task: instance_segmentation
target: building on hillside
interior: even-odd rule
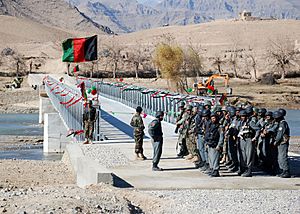
[[[250,12],[245,10],[239,13],[239,20],[245,21],[249,21],[262,20],[260,17],[256,17],[252,16],[252,12]]]
[[[263,21],[270,20],[276,20],[276,18],[272,17],[258,17],[252,16],[252,12],[250,12],[245,10],[239,13],[239,19],[237,20],[246,21],[250,21],[265,20]]]

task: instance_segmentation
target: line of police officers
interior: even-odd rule
[[[175,131],[179,133],[178,144],[180,149],[178,156],[194,162],[197,168],[213,177],[220,176],[219,171],[220,163],[224,163],[230,172],[235,172],[244,177],[251,177],[254,164],[271,175],[278,175],[283,178],[290,178],[290,173],[288,159],[288,148],[289,144],[290,130],[288,125],[284,118],[286,114],[285,109],[280,109],[274,112],[268,111],[264,108],[258,109],[251,106],[247,106],[237,107],[233,106],[215,107],[211,111],[212,103],[208,101],[201,105],[194,106],[186,105],[183,101],[180,105],[176,123],[177,127]]]

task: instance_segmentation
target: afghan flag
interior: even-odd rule
[[[62,61],[65,62],[85,62],[90,61],[97,60],[97,35],[94,36],[85,38],[73,38],[65,40],[62,44],[63,50],[63,54]]]
[[[207,89],[208,94],[211,94],[215,91],[214,86],[208,85],[207,87],[208,91]]]
[[[76,65],[73,70],[74,74],[76,74],[79,70],[79,65]]]

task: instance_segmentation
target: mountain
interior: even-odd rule
[[[82,12],[98,23],[111,27],[113,31],[120,33],[129,32],[158,27],[165,25],[183,25],[207,22],[216,19],[229,19],[238,17],[239,12],[246,10],[252,12],[253,16],[264,17],[273,17],[279,19],[300,19],[300,0],[112,0],[65,0],[70,2],[74,5]]]
[[[70,5],[64,0],[5,0],[0,0],[0,15],[8,15],[27,19],[46,25],[74,31],[83,31],[97,33],[101,34],[106,33],[112,33],[110,29],[107,27],[99,24],[77,9],[77,8]]]
[[[138,2],[134,0],[113,0],[115,1],[107,0],[71,0],[74,6],[75,6],[81,11],[89,16],[93,20],[97,22],[110,27],[114,31],[119,33],[130,32],[136,31],[142,29],[147,29],[152,27],[152,23],[155,23],[155,16],[159,15],[159,11]]]

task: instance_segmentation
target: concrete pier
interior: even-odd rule
[[[44,142],[43,149],[44,153],[50,153],[54,152],[59,153],[65,152],[66,144],[71,140],[66,137],[67,131],[67,130],[60,117],[58,113],[45,113],[44,116]]]
[[[44,115],[47,113],[53,113],[57,112],[54,108],[49,98],[47,97],[41,97],[40,95],[39,111],[39,123],[42,124],[44,123]]]

